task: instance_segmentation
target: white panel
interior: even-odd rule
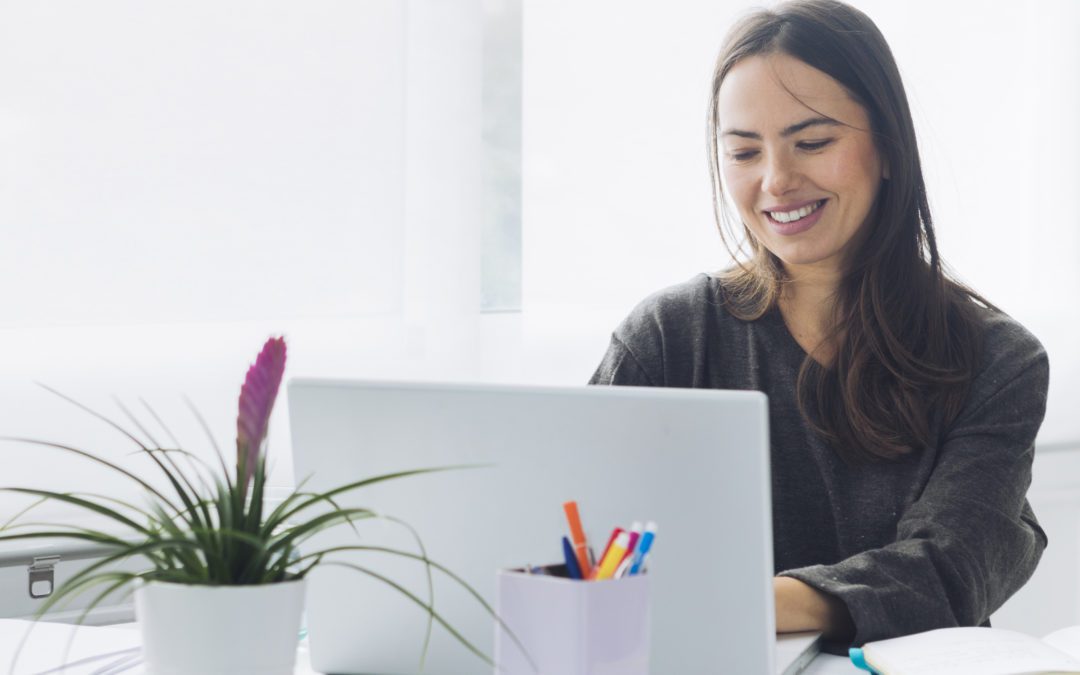
[[[1069,448],[1045,449],[1036,455],[1033,482],[1029,495],[1032,507],[1049,540],[1048,546],[1031,580],[992,617],[994,626],[1010,628],[1038,636],[1044,635],[1063,627],[1080,624],[1080,578],[1077,573],[1080,568],[1080,445]]]
[[[0,5],[0,260],[0,433],[68,442],[148,469],[125,438],[34,386],[34,380],[54,386],[123,421],[110,396],[116,394],[141,414],[159,441],[169,441],[140,408],[139,396],[152,403],[186,448],[216,463],[210,444],[180,400],[185,394],[199,406],[227,457],[234,452],[236,401],[245,370],[268,335],[285,334],[290,350],[287,374],[465,377],[475,369],[480,342],[477,338],[482,21],[479,0],[441,1],[197,2],[163,6],[107,0],[98,3],[18,2]],[[130,483],[101,471],[86,471],[61,453],[0,443],[6,483],[131,494]],[[287,418],[275,413],[269,445],[276,484],[291,484]],[[12,499],[0,495],[0,515],[11,511]]]
[[[523,134],[523,306],[526,311],[542,306],[599,305],[628,307],[655,289],[689,278],[694,272],[721,267],[726,255],[713,225],[705,149],[705,118],[710,74],[723,32],[740,9],[732,3],[695,1],[664,4],[662,11],[653,2],[606,0],[570,1],[527,0],[524,13]]]
[[[455,331],[461,317],[477,319],[480,306],[480,246],[483,211],[481,202],[483,13],[479,0],[412,0],[409,4],[407,94],[407,193],[406,197],[405,274],[398,291],[403,297],[403,318],[415,333],[425,355],[450,359],[471,357],[472,330]]]
[[[288,0],[190,1],[178,3],[102,0],[94,3],[21,0],[0,4],[0,224],[5,244],[0,249],[0,287],[20,292],[0,295],[0,324],[113,323],[326,315],[393,310],[400,306],[404,149],[405,4],[393,0],[297,3]]]

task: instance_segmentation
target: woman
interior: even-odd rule
[[[769,395],[777,631],[823,630],[827,637],[858,643],[941,627],[981,624],[1030,577],[1047,542],[1024,496],[1030,482],[1034,438],[1044,415],[1049,368],[1044,348],[1023,327],[944,273],[938,255],[908,102],[890,49],[872,21],[856,9],[830,0],[805,0],[757,12],[735,26],[719,56],[713,79],[708,148],[718,222],[726,223],[731,204],[740,219],[748,259],[720,273],[697,277],[645,299],[617,329],[591,384],[756,389]]]

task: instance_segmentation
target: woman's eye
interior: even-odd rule
[[[833,139],[825,139],[818,141],[805,141],[798,143],[798,147],[803,150],[814,151],[819,150],[832,143]]]
[[[736,161],[744,161],[748,160],[752,158],[757,154],[757,150],[747,150],[749,151],[734,152],[729,154],[731,158]]]

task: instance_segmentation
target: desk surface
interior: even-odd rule
[[[819,654],[810,665],[801,675],[852,675],[865,672],[856,668],[848,658],[826,654]]]
[[[85,629],[95,633],[90,635],[81,630],[77,633],[83,638],[72,638],[75,659],[79,660],[104,654],[116,668],[116,658],[124,662],[123,675],[144,675],[144,667],[135,654],[123,655],[139,644],[135,623],[124,623],[100,629]],[[24,634],[31,636],[20,664],[26,668],[18,668],[19,672],[40,672],[41,667],[31,667],[26,658],[37,652],[41,661],[53,665],[57,657],[55,645],[67,641],[72,627],[67,625],[39,623],[32,632],[27,633],[26,622],[12,620],[7,631],[0,631],[0,655],[6,651],[13,653],[15,644],[21,641]],[[820,653],[802,675],[857,675],[860,671],[853,666],[848,659]],[[311,668],[306,638],[299,644],[294,675],[321,675]],[[91,662],[84,661],[81,665],[66,669],[72,675],[80,675],[91,672],[102,673],[101,661]]]
[[[853,666],[848,658],[825,654],[819,654],[801,675],[856,675],[862,672]],[[321,675],[311,669],[305,642],[299,649],[295,675]]]

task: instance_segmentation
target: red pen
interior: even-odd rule
[[[625,531],[621,527],[616,527],[613,531],[599,559],[601,562],[605,560],[608,554],[608,553],[617,537]],[[593,569],[591,575],[585,578],[592,580],[596,579],[597,572],[599,571],[599,562]]]

